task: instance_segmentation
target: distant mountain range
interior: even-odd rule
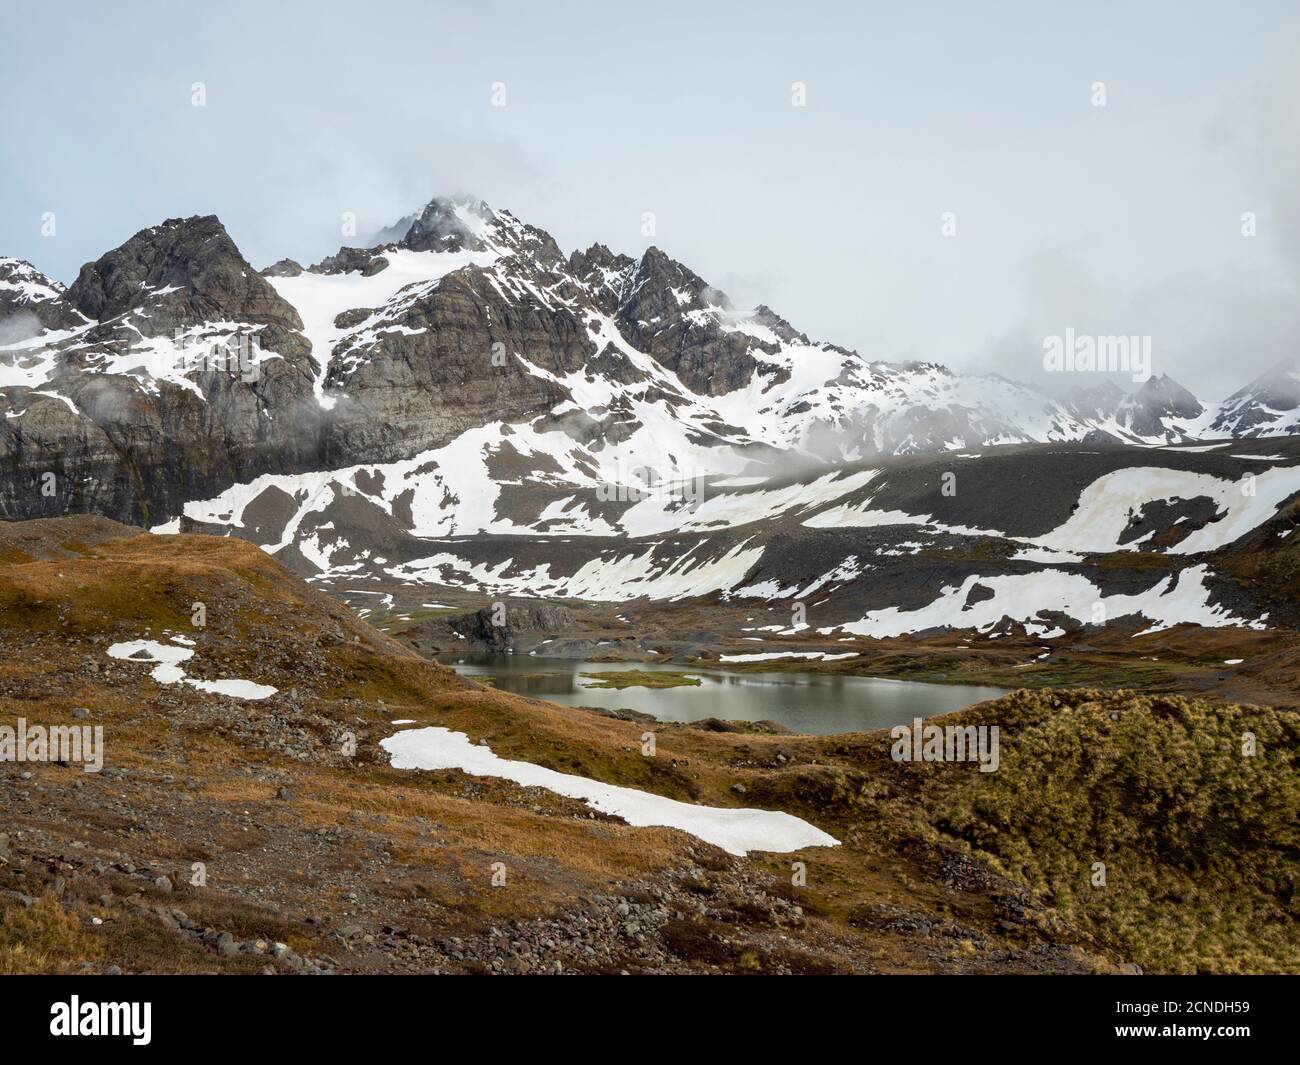
[[[478,201],[437,198],[366,248],[348,247],[307,269],[288,258],[257,272],[214,216],[167,220],[87,265],[66,289],[23,261],[0,260],[0,516],[19,519],[88,511],[163,531],[198,530],[243,536],[319,581],[441,586],[501,594],[614,600],[709,595],[776,600],[847,587],[834,622],[880,633],[1012,617],[1045,632],[1085,621],[1093,598],[1161,623],[1248,623],[1266,613],[1188,556],[1221,550],[1275,516],[1299,487],[1293,449],[1262,455],[1233,441],[1300,432],[1300,374],[1280,366],[1219,404],[1205,404],[1167,376],[1153,377],[1129,394],[1109,382],[1080,384],[1062,401],[1002,377],[957,374],[936,363],[883,363],[808,337],[767,306],[740,311],[721,292],[655,247],[634,259],[598,244],[566,257],[548,233]],[[1089,568],[1085,555],[1138,550],[1166,553],[1170,566],[1122,576]],[[936,586],[935,566],[898,557],[952,555],[951,590]],[[960,599],[934,614],[935,605],[981,578],[985,607]],[[1059,445],[1060,451],[993,445]]]
[[[808,337],[766,306],[743,312],[691,270],[654,247],[635,259],[599,245],[565,256],[548,233],[477,201],[436,199],[365,248],[347,247],[309,269],[286,259],[260,273],[247,263],[216,217],[166,220],[84,267],[67,289],[17,259],[0,260],[0,513],[13,518],[92,509],[123,520],[156,524],[177,518],[187,504],[266,474],[316,472],[364,463],[407,462],[473,434],[497,458],[473,457],[479,476],[501,480],[494,468],[536,461],[535,473],[564,471],[625,484],[634,471],[736,473],[781,462],[836,461],[1011,443],[1088,440],[1140,444],[1292,433],[1300,420],[1300,381],[1294,368],[1278,367],[1218,405],[1203,403],[1168,377],[1153,377],[1130,395],[1109,383],[1079,387],[1063,402],[1001,377],[956,374],[935,363],[886,363]],[[194,353],[252,336],[263,355],[253,375],[194,363]]]

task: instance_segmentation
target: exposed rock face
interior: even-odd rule
[[[317,274],[334,275],[355,272],[367,277],[379,273],[388,266],[388,261],[371,248],[351,247],[344,246],[334,255],[326,257],[311,267],[310,271]]]
[[[1075,387],[1066,395],[1066,405],[1072,414],[1086,422],[1101,423],[1084,440],[1115,442],[1156,441],[1177,442],[1194,437],[1194,423],[1204,415],[1206,409],[1191,392],[1167,375],[1158,375],[1147,380],[1133,393],[1126,392],[1110,381],[1087,387]]]
[[[372,235],[365,243],[371,247],[395,244],[403,239],[419,216],[418,212],[401,218],[395,223],[380,230]]]
[[[551,380],[523,371],[517,357],[524,352],[532,363],[559,375],[577,372],[596,351],[581,322],[567,308],[545,306],[529,292],[509,304],[481,269],[471,266],[447,276],[439,284],[367,320],[365,328],[344,339],[335,349],[325,387],[344,396],[332,413],[328,455],[342,464],[349,460],[390,461],[448,443],[466,430],[496,420],[517,421],[545,414],[567,397],[567,392]]]
[[[147,524],[176,514],[185,501],[262,472],[309,468],[320,460],[320,423],[311,387],[315,369],[297,312],[244,260],[216,218],[173,220],[135,235],[126,244],[84,268],[66,293],[46,301],[62,307],[51,321],[80,323],[76,333],[28,359],[23,382],[0,392],[9,416],[0,427],[0,508],[8,517],[94,510],[121,520]]]
[[[751,350],[762,344],[747,333],[724,330],[722,323],[733,313],[730,301],[686,268],[652,246],[627,276],[617,311],[619,323],[630,342],[677,375],[688,388],[703,395],[723,395],[745,385],[758,367]]]
[[[225,321],[276,326],[283,330],[302,330],[300,317],[244,259],[215,215],[171,220],[132,236],[125,244],[83,268],[65,296],[83,314],[104,323],[139,309],[148,309],[133,319],[130,326],[146,337],[169,336],[177,329],[204,322]]]
[[[447,618],[446,623],[450,629],[472,643],[481,645],[492,651],[504,651],[510,648],[521,634],[538,635],[557,635],[572,630],[577,622],[573,611],[566,607],[540,603],[535,604],[504,603],[474,612]]]
[[[297,277],[303,273],[303,266],[293,259],[284,258],[260,271],[263,277]]]
[[[616,254],[603,244],[596,243],[585,251],[573,251],[569,261],[569,273],[589,291],[603,311],[610,314],[616,313],[624,288],[624,280],[637,265],[636,260],[623,254]]]

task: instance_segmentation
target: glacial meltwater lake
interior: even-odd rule
[[[745,672],[667,664],[628,662],[597,662],[518,655],[448,654],[437,658],[466,676],[487,677],[499,689],[568,705],[632,709],[664,721],[683,722],[711,718],[775,722],[802,733],[825,734],[874,730],[956,710],[1005,694],[1005,689],[987,686],[926,683],[891,679],[790,672]],[[684,673],[701,678],[701,685],[663,688],[629,687],[621,689],[587,687],[593,680],[581,674],[633,671]]]

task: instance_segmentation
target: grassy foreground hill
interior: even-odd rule
[[[78,764],[0,762],[0,972],[945,972],[1300,971],[1294,879],[1300,856],[1296,716],[1286,711],[1120,692],[1022,691],[940,720],[1000,726],[1001,768],[989,774],[967,765],[894,762],[886,732],[826,737],[775,735],[723,722],[657,726],[654,756],[642,754],[645,724],[481,688],[390,639],[244,541],[201,536],[150,536],[101,518],[69,518],[0,525],[0,724],[103,725],[104,771],[86,774]],[[697,804],[789,811],[838,838],[842,846],[736,857],[676,829],[631,827],[566,796],[454,770],[396,771],[379,743],[402,725],[445,725],[507,757]],[[278,689],[257,702],[152,679],[150,665],[108,656],[118,642],[192,640],[191,680],[243,679]],[[1105,886],[1093,886],[1096,862],[1106,863]],[[1255,754],[1241,754],[1244,733],[1255,736]]]

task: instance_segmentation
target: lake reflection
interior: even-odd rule
[[[594,662],[515,655],[442,655],[438,660],[469,676],[488,676],[500,690],[546,699],[566,705],[632,709],[666,721],[692,721],[707,718],[776,722],[797,731],[818,734],[874,730],[963,708],[1004,694],[1004,689],[986,686],[935,684],[888,679],[807,673],[743,673],[720,669],[646,663]],[[634,670],[688,673],[701,679],[699,686],[654,689],[639,687],[619,689],[590,688],[583,674]]]

